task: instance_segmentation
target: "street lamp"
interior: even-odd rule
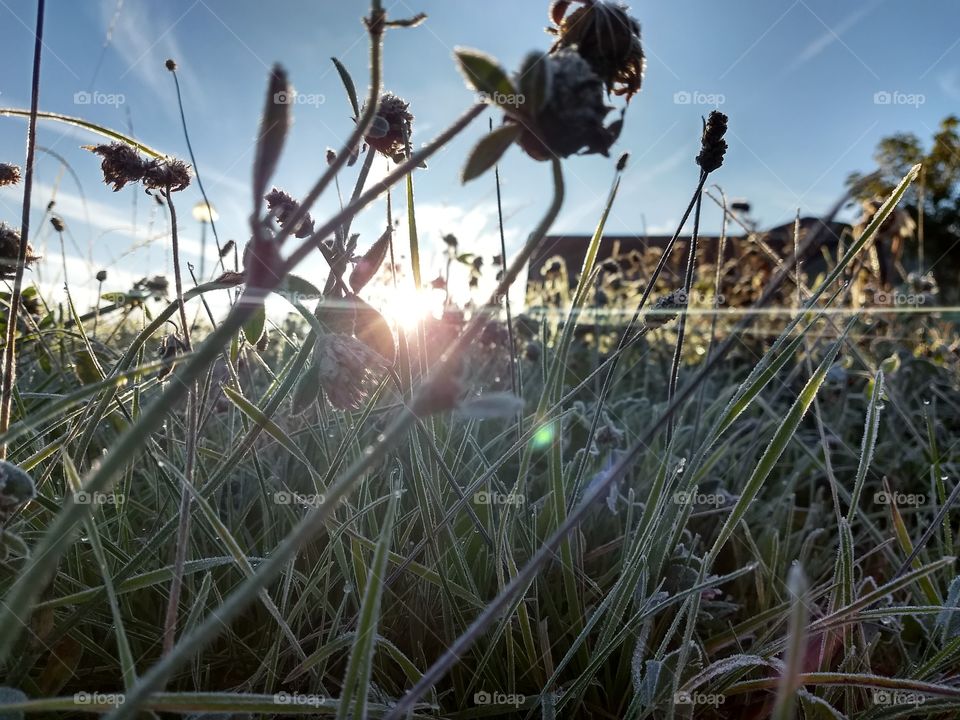
[[[207,202],[202,200],[195,204],[192,210],[192,215],[195,220],[201,224],[200,276],[201,280],[205,279],[206,232],[207,225],[219,219],[219,215],[213,206]]]

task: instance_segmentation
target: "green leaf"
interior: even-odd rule
[[[284,298],[293,305],[313,300],[320,300],[322,297],[322,292],[314,285],[305,279],[293,274],[288,274],[274,292]]]
[[[878,433],[879,420],[884,384],[884,372],[880,369],[874,378],[871,396],[866,417],[864,433],[862,441],[858,468],[847,515],[847,521],[852,523],[858,508],[859,500],[869,467],[872,461]]]
[[[243,326],[242,330],[247,343],[251,345],[256,345],[263,336],[265,329],[266,316],[265,309],[262,305],[254,311],[249,319]]]
[[[317,401],[321,388],[316,368],[311,365],[303,373],[297,383],[292,398],[292,410],[294,414],[300,414],[306,410]]]
[[[723,546],[730,538],[756,497],[765,481],[782,455],[797,429],[802,419],[817,393],[837,355],[846,336],[856,319],[854,318],[828,352],[818,368],[809,380],[786,415],[782,420],[769,444],[745,485],[737,502],[727,518],[715,541],[704,566],[709,568]]]
[[[350,716],[350,709],[354,709],[353,717],[366,717],[368,689],[372,673],[372,668],[387,561],[395,513],[399,491],[392,491],[386,515],[369,572],[362,602],[356,638],[350,657],[343,685],[343,693],[337,715],[338,720],[345,720]]]
[[[330,57],[337,70],[347,93],[355,118],[359,118],[360,114],[360,110],[355,85],[350,74],[344,65],[335,57]]]
[[[494,166],[520,135],[523,129],[519,124],[510,123],[494,130],[480,140],[470,153],[462,174],[462,182],[466,183],[480,176]]]
[[[461,71],[467,81],[468,85],[482,95],[485,101],[497,104],[497,100],[505,100],[509,97],[518,95],[506,71],[501,67],[495,59],[488,55],[479,51],[466,48],[455,49],[455,55],[459,63]]]
[[[547,56],[541,53],[534,52],[527,55],[521,66],[518,78],[519,93],[517,109],[529,116],[534,117],[541,111],[550,95],[552,80],[551,67],[546,60]]]

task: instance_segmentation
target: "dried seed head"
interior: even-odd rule
[[[0,163],[0,187],[19,183],[21,178],[21,172],[19,167],[15,165],[4,163]]]
[[[411,408],[412,412],[419,417],[425,417],[430,415],[452,411],[459,407],[464,394],[465,390],[456,370],[448,365],[439,369],[435,375],[425,380],[413,398]]]
[[[19,232],[4,224],[0,224],[0,279],[11,279],[15,277],[17,267],[19,263],[21,246],[21,237]],[[35,255],[32,247],[28,242],[24,261],[25,267],[28,268],[41,257]]]
[[[286,227],[287,223],[291,220],[300,207],[300,203],[287,193],[274,187],[264,198],[271,213],[282,227]],[[314,231],[314,221],[308,212],[299,223],[294,232],[295,237],[302,239],[311,235]]]
[[[414,117],[409,111],[409,104],[401,98],[390,93],[386,93],[381,96],[376,116],[364,140],[370,147],[397,163],[401,163],[406,157],[412,133],[412,124]]]
[[[158,275],[138,281],[137,285],[151,292],[156,299],[161,299],[167,296],[169,288],[169,281],[164,277]]]
[[[617,447],[621,445],[626,434],[612,422],[608,414],[604,411],[602,424],[597,429],[595,439],[596,444],[601,448]]]
[[[332,406],[340,410],[358,410],[369,396],[372,384],[388,368],[387,361],[360,341],[347,335],[337,334],[326,334],[318,337],[314,350],[314,364],[319,382]]]
[[[36,486],[30,475],[18,466],[4,460],[0,460],[0,519],[6,519],[20,506],[36,497]]]
[[[673,292],[668,295],[658,299],[651,311],[644,316],[644,324],[646,329],[650,330],[654,330],[662,327],[677,317],[679,313],[687,307],[688,301],[686,292],[682,289]]]
[[[232,252],[236,245],[234,240],[230,239],[224,245],[221,249],[220,254],[220,258],[224,258],[231,252]]]
[[[728,147],[724,138],[728,125],[728,118],[725,114],[718,111],[712,111],[704,124],[701,152],[696,159],[698,165],[707,173],[713,172],[722,166],[725,153]]]
[[[147,163],[143,178],[144,186],[148,189],[176,192],[184,189],[189,186],[191,179],[190,165],[180,160],[173,158],[167,158],[162,160],[153,160]]]
[[[99,270],[95,276],[97,281],[101,283],[106,282],[108,275],[106,270]]]
[[[560,50],[546,59],[551,77],[549,96],[531,123],[508,115],[507,122],[522,122],[524,129],[519,140],[521,147],[534,159],[544,161],[554,156],[567,157],[583,150],[585,154],[600,154],[606,156],[620,134],[621,120],[605,127],[604,121],[611,108],[604,103],[603,83],[584,59],[573,50]]]
[[[175,358],[187,350],[186,345],[178,333],[170,333],[164,337],[158,349],[157,357],[161,360],[167,361],[171,364],[162,367],[158,373],[157,379],[161,381],[170,375],[175,368]]]
[[[51,225],[57,233],[62,233],[65,229],[65,225],[63,221],[60,217],[56,216],[52,216],[50,220]]]
[[[550,16],[556,26],[547,30],[558,37],[553,49],[574,48],[602,80],[609,92],[626,97],[628,101],[641,89],[645,68],[645,60],[640,37],[640,26],[637,20],[630,15],[626,6],[602,0],[578,0],[584,5],[566,16],[570,4],[569,0],[562,0],[552,5]]]
[[[531,341],[527,343],[524,352],[525,358],[530,362],[538,362],[542,354],[542,347],[540,343],[536,341]]]
[[[177,64],[172,58],[168,58],[165,62],[165,66],[168,71],[173,72],[177,69]]]
[[[125,143],[115,142],[93,146],[85,146],[85,148],[103,157],[101,164],[105,184],[113,185],[114,192],[121,190],[127,183],[134,183],[142,180],[147,169],[147,162],[131,147]]]
[[[337,154],[335,150],[328,148],[326,152],[326,160],[328,165],[332,165],[337,160]]]

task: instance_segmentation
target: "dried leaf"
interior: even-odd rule
[[[354,292],[360,292],[376,274],[379,270],[386,256],[389,247],[391,228],[387,228],[381,236],[364,255],[353,269],[349,281]]]
[[[288,81],[285,70],[279,65],[275,65],[272,69],[259,130],[253,176],[253,197],[254,207],[258,207],[266,192],[269,181],[274,173],[283,149],[291,118],[292,89]]]

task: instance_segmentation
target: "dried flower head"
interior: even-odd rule
[[[348,335],[336,334],[326,334],[318,338],[314,350],[314,365],[318,380],[332,406],[340,410],[357,410],[368,397],[373,383],[388,367],[387,361],[362,342]]]
[[[409,111],[409,104],[401,98],[391,93],[384,93],[380,98],[377,113],[365,139],[368,145],[385,156],[400,164],[406,157],[412,133],[412,124],[414,117]]]
[[[125,143],[116,142],[94,146],[84,146],[89,150],[102,157],[101,167],[105,183],[112,186],[115,192],[120,190],[128,183],[134,183],[142,180],[147,168],[147,162],[131,147]]]
[[[717,111],[712,111],[704,124],[701,152],[695,159],[704,172],[709,173],[714,171],[722,166],[725,154],[728,147],[724,137],[728,127],[728,118],[724,113]]]
[[[649,330],[654,330],[662,327],[677,317],[679,313],[687,307],[688,301],[686,292],[682,289],[673,292],[657,300],[653,308],[644,317],[644,327]]]
[[[169,289],[169,281],[163,276],[158,276],[147,278],[143,278],[135,283],[135,287],[138,289],[146,290],[153,295],[155,299],[162,299],[166,297]]]
[[[609,92],[627,97],[628,102],[641,88],[645,67],[645,57],[642,49],[639,22],[630,15],[626,6],[602,0],[575,0],[583,5],[568,15],[567,12],[573,0],[559,0],[550,7],[550,18],[556,27],[548,28],[548,32],[558,37],[553,49],[575,48],[602,80]]]
[[[96,273],[96,279],[99,283],[103,283],[107,280],[108,274],[106,270],[101,270]]]
[[[236,245],[235,241],[232,238],[225,243],[221,249],[219,254],[220,258],[224,258],[235,249]]]
[[[159,359],[170,363],[162,367],[157,376],[158,380],[162,381],[174,371],[176,357],[184,353],[187,349],[186,344],[178,333],[170,333],[165,336],[161,342],[157,355]]]
[[[30,475],[18,466],[4,460],[0,460],[0,519],[5,520],[20,506],[36,497],[36,486]]]
[[[271,213],[282,227],[286,227],[287,223],[291,220],[300,207],[300,203],[287,193],[274,187],[264,198]],[[295,237],[302,239],[314,233],[314,221],[308,212],[299,223],[294,232]]]
[[[177,69],[177,64],[172,58],[168,58],[165,62],[165,66],[168,71],[173,72]]]
[[[191,179],[190,165],[176,158],[166,158],[161,160],[153,160],[147,163],[143,178],[144,186],[148,189],[175,192],[180,191],[189,186]]]
[[[65,225],[61,217],[56,216],[52,216],[50,219],[51,226],[53,227],[56,232],[61,233],[65,231]]]
[[[0,163],[0,187],[17,184],[21,178],[21,172],[19,167],[15,165],[4,163]]]
[[[145,159],[136,150],[125,143],[116,142],[94,146],[83,146],[87,149],[102,157],[101,167],[105,183],[113,186],[114,191],[120,191],[126,184],[142,181],[147,189],[179,191],[189,186],[191,177],[189,164],[175,158]]]
[[[603,83],[587,62],[573,50],[564,49],[544,58],[549,79],[549,93],[541,109],[532,117],[515,114],[507,114],[507,121],[520,123],[523,129],[518,142],[528,155],[539,161],[545,161],[554,156],[567,157],[576,153],[608,155],[610,148],[619,137],[622,120],[604,126],[605,117],[613,109],[604,103]]]
[[[21,237],[19,232],[4,224],[0,224],[0,279],[10,279],[14,277],[20,259]],[[28,242],[24,262],[26,268],[33,263],[40,259],[34,252],[32,247]]]

